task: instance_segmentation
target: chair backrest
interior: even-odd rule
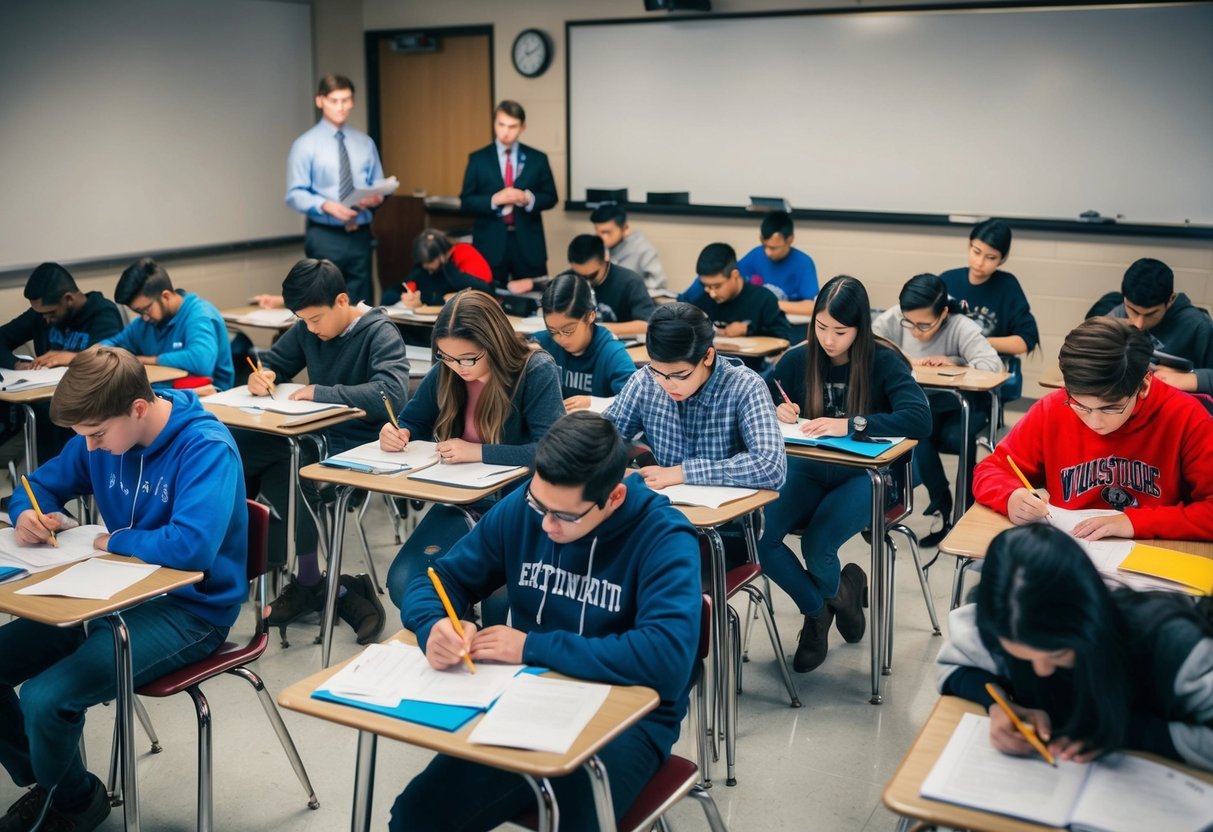
[[[255,581],[265,574],[268,569],[268,559],[270,512],[268,507],[254,500],[246,500],[248,512],[248,548],[246,572],[249,581]]]

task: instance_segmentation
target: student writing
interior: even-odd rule
[[[735,253],[730,245],[714,242],[704,248],[697,259],[696,270],[705,294],[691,302],[703,310],[722,335],[731,337],[746,336],[766,336],[784,339],[790,343],[795,339],[792,329],[774,294],[745,280],[739,270]]]
[[[381,296],[381,304],[386,306],[401,302],[410,307],[416,308],[423,305],[440,306],[445,302],[445,296],[465,288],[479,289],[491,293],[493,288],[491,270],[486,260],[474,247],[466,243],[454,243],[442,232],[427,228],[413,240],[412,248],[413,268],[403,281],[408,292],[398,286],[385,288]]]

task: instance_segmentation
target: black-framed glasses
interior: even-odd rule
[[[1075,412],[1081,415],[1090,415],[1095,412],[1105,415],[1123,415],[1133,401],[1134,396],[1131,396],[1119,405],[1111,405],[1094,408],[1088,407],[1074,400],[1067,391],[1066,404],[1070,406]]]
[[[545,516],[550,515],[561,523],[578,524],[597,506],[593,504],[583,512],[577,514],[549,509],[536,499],[528,486],[525,495],[526,502],[538,515]]]
[[[151,307],[152,308],[160,302],[159,299],[153,299],[141,308],[137,308],[133,305],[129,307],[132,313],[142,318],[148,318]]]
[[[904,317],[901,318],[899,322],[902,327],[906,329],[911,329],[924,333],[930,331],[939,325],[942,320],[942,316],[931,323],[916,323]]]
[[[464,367],[474,367],[486,354],[483,352],[476,356],[469,358],[458,358],[446,355],[440,350],[435,349],[437,359],[443,362]]]
[[[669,373],[664,373],[654,368],[651,364],[646,364],[646,369],[659,381],[663,380],[670,382],[685,382],[694,374],[694,370]]]

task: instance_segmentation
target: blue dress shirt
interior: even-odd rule
[[[323,211],[320,206],[327,200],[339,202],[339,190],[340,170],[337,134],[338,128],[322,118],[317,124],[295,140],[288,156],[286,204],[316,223],[341,227],[343,223]],[[370,137],[347,124],[342,129],[354,186],[365,187],[384,177],[383,170],[376,146]],[[371,222],[372,214],[368,209],[358,213],[357,224],[362,225]]]

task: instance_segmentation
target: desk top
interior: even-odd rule
[[[230,428],[240,428],[289,437],[313,433],[347,421],[364,418],[367,414],[359,408],[347,408],[335,411],[322,411],[304,416],[283,414],[263,411],[258,413],[248,412],[240,408],[210,403],[203,400],[203,407]],[[307,419],[300,423],[299,419]]]
[[[239,320],[250,313],[260,311],[262,307],[250,304],[229,309],[221,310],[220,314],[226,323],[230,325],[262,329],[266,329],[277,332],[284,332],[294,326],[298,319],[296,318],[275,324],[259,321]]]
[[[478,716],[456,732],[445,731],[351,707],[312,699],[311,694],[318,686],[349,663],[352,659],[314,674],[286,688],[277,699],[283,707],[353,728],[462,759],[536,777],[557,777],[571,773],[604,746],[658,705],[657,693],[650,688],[613,685],[605,702],[566,754],[560,754],[472,744],[466,739],[483,716]],[[413,635],[401,630],[391,639],[415,643]]]
[[[402,312],[399,307],[382,307],[394,323],[428,327],[432,327],[436,321],[442,306],[421,306],[415,309],[412,314]]]
[[[530,469],[524,467],[509,479],[486,488],[468,488],[412,479],[407,476],[408,472],[397,476],[371,474],[329,467],[314,463],[300,469],[300,476],[304,479],[342,486],[348,486],[363,490],[447,505],[467,505],[477,502],[494,493],[510,483],[530,475]]]
[[[984,558],[990,542],[999,533],[1014,526],[1007,517],[981,504],[974,504],[966,512],[941,543],[939,549],[942,553],[973,559]],[[1213,558],[1213,542],[1173,540],[1144,539],[1137,542]]]
[[[0,613],[6,613],[48,625],[64,627],[73,626],[131,606],[201,580],[203,576],[202,572],[177,570],[162,566],[140,581],[108,599],[87,599],[17,594],[17,590],[34,585],[62,572],[76,564],[68,564],[14,581],[0,584]],[[141,563],[139,559],[109,554],[104,559]]]
[[[854,467],[869,468],[880,468],[900,459],[917,445],[917,440],[906,439],[901,442],[891,446],[877,457],[868,458],[828,448],[793,444],[785,444],[787,456]]]
[[[12,404],[19,404],[52,399],[56,386],[40,387],[22,391],[0,391],[0,402]],[[149,381],[154,384],[174,380],[189,375],[186,371],[172,367],[160,365],[143,365]]]
[[[1060,389],[1064,387],[1064,379],[1061,372],[1060,367],[1055,367],[1043,375],[1038,381],[1039,386],[1049,389]]]
[[[716,344],[717,351],[723,355],[750,358],[765,357],[778,354],[788,349],[789,343],[784,339],[766,336],[751,336],[749,337],[738,337],[718,338]],[[650,359],[645,344],[636,344],[627,348],[628,354],[637,365],[648,364]]]
[[[985,371],[967,367],[932,367],[914,366],[913,371],[915,381],[925,387],[944,388],[977,392],[987,392],[998,387],[1009,378],[1010,374],[1004,371]],[[960,375],[944,375],[944,373],[956,373]]]
[[[942,827],[973,830],[977,832],[1037,832],[1054,828],[1004,816],[921,797],[919,793],[921,786],[965,713],[985,713],[978,704],[951,695],[940,698],[919,735],[903,759],[898,769],[885,788],[882,799],[886,807],[899,815],[920,819]],[[1213,783],[1213,773],[1202,772],[1153,755],[1141,753],[1142,757],[1182,770],[1186,774]]]
[[[698,528],[716,527],[744,516],[778,499],[779,493],[773,490],[763,489],[752,495],[725,504],[716,509],[700,506],[675,505],[675,508],[681,512]]]

